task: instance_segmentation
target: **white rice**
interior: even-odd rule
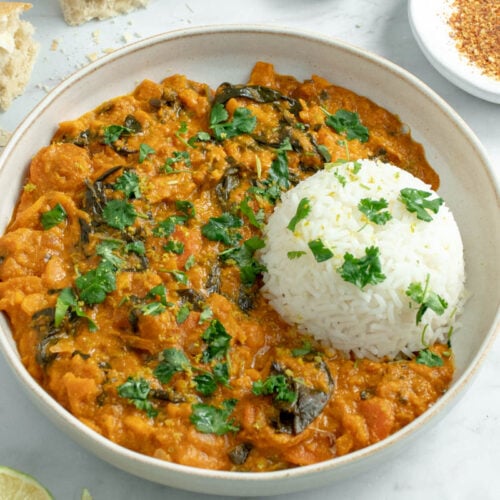
[[[395,357],[401,352],[408,355],[436,342],[446,342],[464,295],[464,271],[463,248],[459,230],[450,210],[443,204],[430,222],[419,220],[400,199],[400,189],[413,188],[433,193],[429,200],[438,196],[430,187],[407,172],[389,164],[361,159],[359,172],[352,162],[318,172],[286,193],[270,218],[264,232],[266,244],[259,257],[267,268],[264,278],[263,292],[277,312],[289,323],[336,348],[370,358]],[[344,280],[338,271],[347,252],[358,258],[364,257],[366,247],[378,247],[382,272],[387,278],[381,283],[367,285],[362,289]],[[428,289],[446,300],[449,305],[441,316],[428,308],[418,326],[415,315],[420,305],[411,300],[405,293],[411,283],[420,283],[423,288],[428,277]],[[392,219],[383,226],[370,222],[357,206],[362,198],[386,199]],[[331,259],[318,263],[307,245],[309,241],[319,239],[334,253]],[[310,199],[311,212],[292,231],[287,228],[302,198]],[[304,251],[303,255],[294,259],[287,257],[290,251]]]

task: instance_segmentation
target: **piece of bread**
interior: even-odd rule
[[[33,5],[19,2],[0,2],[0,109],[5,110],[9,107],[13,99],[23,93],[30,78],[33,67],[39,47],[32,37],[34,30],[33,26],[28,22],[20,19],[20,15]]]
[[[140,7],[144,7],[148,4],[149,0],[59,0],[65,21],[70,25],[79,25],[92,19],[97,19],[101,20],[121,14],[124,14]]]

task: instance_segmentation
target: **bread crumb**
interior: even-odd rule
[[[122,39],[125,43],[129,43],[132,39],[133,38],[131,34],[129,33],[124,33],[123,32]]]
[[[92,37],[95,44],[99,44],[100,40],[100,32],[101,31],[97,30],[92,33]]]
[[[88,53],[90,54],[86,54],[87,59],[91,62],[95,61],[98,57],[98,54],[96,53]]]
[[[1,128],[0,129],[0,147],[5,147],[10,139],[11,133]]]
[[[56,51],[58,48],[60,43],[60,39],[53,39],[51,44],[50,49],[52,51]]]

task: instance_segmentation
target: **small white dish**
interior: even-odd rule
[[[488,76],[482,73],[481,69],[468,60],[456,47],[455,41],[451,35],[452,29],[448,23],[449,17],[453,10],[452,5],[452,0],[409,0],[408,7],[409,20],[413,34],[424,54],[435,69],[451,82],[463,90],[479,98],[496,103],[500,103],[500,80]]]

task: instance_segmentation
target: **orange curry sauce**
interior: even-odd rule
[[[444,361],[442,366],[427,366],[414,360],[376,361],[355,358],[313,342],[282,321],[259,293],[262,269],[256,257],[261,228],[281,192],[336,159],[379,158],[402,167],[437,188],[438,177],[425,160],[422,147],[414,141],[397,117],[367,99],[316,76],[302,83],[289,76],[278,75],[271,64],[257,62],[247,85],[223,85],[214,93],[208,86],[175,74],[160,83],[144,80],[131,94],[113,99],[75,120],[62,123],[51,143],[34,156],[26,183],[8,230],[0,240],[0,307],[9,318],[22,361],[35,379],[59,402],[86,425],[120,445],[160,459],[202,468],[248,471],[269,471],[318,462],[340,456],[382,440],[419,416],[445,392],[453,375],[452,355],[447,346],[432,346]],[[363,142],[325,124],[325,117],[342,109],[352,112],[369,131],[369,139]]]

